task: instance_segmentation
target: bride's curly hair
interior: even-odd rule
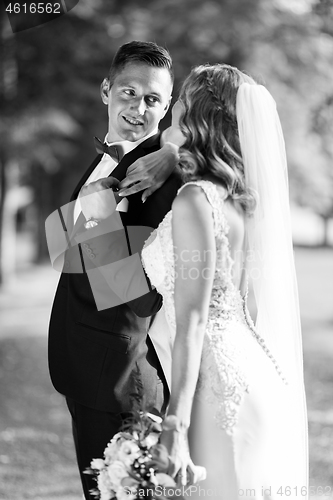
[[[206,174],[211,174],[223,183],[230,197],[238,200],[246,213],[251,213],[255,207],[255,195],[248,190],[245,185],[244,167],[241,153],[236,114],[236,97],[239,86],[243,83],[257,84],[252,78],[234,67],[224,64],[217,64],[213,65],[201,65],[193,69],[182,85],[179,99],[183,105],[184,111],[181,117],[179,126],[186,139],[185,143],[180,151],[180,167],[185,181],[197,179]]]

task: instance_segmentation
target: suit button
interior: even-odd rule
[[[67,270],[70,266],[70,264],[68,260],[65,260],[64,265],[64,266]]]

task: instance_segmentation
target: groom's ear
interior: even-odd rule
[[[104,79],[101,85],[100,90],[102,101],[104,104],[108,105],[108,100],[110,88],[110,82],[108,78],[104,78]]]
[[[172,100],[172,97],[174,96],[171,95],[165,109],[166,109],[167,112],[171,104]]]
[[[163,117],[165,116],[170,106],[172,99],[172,95],[171,95],[169,100],[166,105],[164,109],[164,112]]]

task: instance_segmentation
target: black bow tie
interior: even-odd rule
[[[112,159],[114,159],[118,164],[124,155],[121,145],[114,146],[116,145],[109,146],[105,143],[103,143],[96,137],[94,137],[95,148],[99,154],[103,154],[105,153],[110,155]]]

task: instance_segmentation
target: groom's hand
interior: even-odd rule
[[[144,190],[141,198],[143,202],[154,192],[161,187],[171,174],[175,168],[178,162],[178,146],[168,142],[159,150],[138,159],[127,169],[127,173],[125,179],[120,182],[118,195],[122,197],[134,194]]]
[[[87,220],[91,218],[101,220],[105,219],[112,215],[117,205],[121,199],[113,189],[118,189],[119,184],[119,180],[113,177],[105,177],[82,187],[79,196],[83,214]]]

